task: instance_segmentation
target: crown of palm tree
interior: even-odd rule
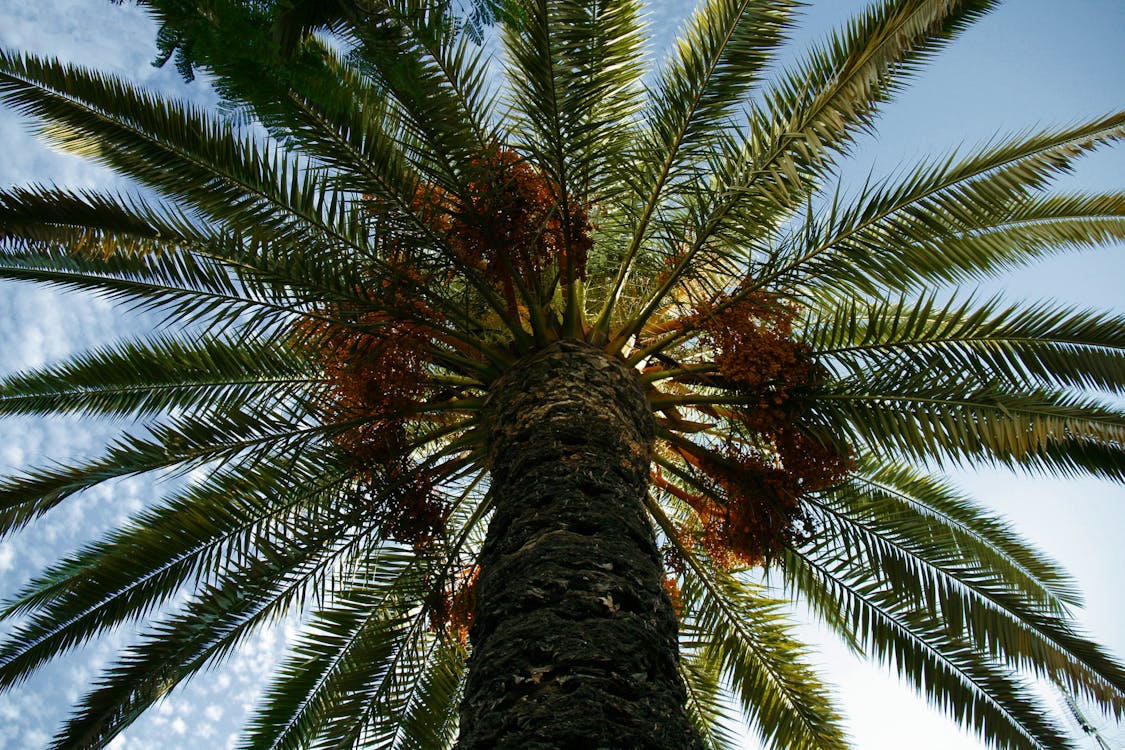
[[[1068,577],[999,521],[918,466],[985,462],[1065,475],[1125,476],[1125,416],[1102,396],[1125,391],[1125,318],[1052,304],[1024,305],[941,290],[1001,273],[1050,252],[1125,239],[1125,193],[1047,192],[1078,156],[1125,134],[1125,114],[1000,139],[967,153],[938,158],[841,197],[835,164],[909,76],[994,2],[879,1],[788,69],[769,69],[799,4],[782,0],[708,0],[698,7],[663,66],[646,72],[641,5],[633,0],[515,0],[504,35],[504,85],[494,86],[487,59],[442,9],[411,0],[346,4],[333,43],[307,36],[289,55],[235,3],[149,2],[154,14],[197,38],[196,57],[254,127],[149,94],[115,77],[32,57],[0,54],[0,98],[41,122],[48,141],[117,170],[147,190],[127,195],[32,186],[0,192],[0,276],[87,291],[164,314],[166,329],[0,382],[0,412],[138,417],[138,425],[94,460],[35,468],[0,485],[0,526],[10,534],[82,490],[120,476],[208,469],[100,541],[54,564],[3,609],[20,621],[0,650],[0,687],[16,685],[45,662],[108,629],[141,622],[141,636],[81,702],[54,747],[101,747],[174,686],[224,657],[262,627],[298,611],[304,628],[247,731],[246,747],[447,747],[455,736],[480,546],[493,501],[489,491],[496,385],[537,355],[577,340],[635,371],[656,421],[647,506],[666,557],[668,590],[677,611],[689,712],[707,747],[730,747],[726,697],[731,694],[771,748],[846,747],[838,716],[791,628],[787,598],[799,599],[849,644],[897,668],[938,707],[1000,748],[1058,748],[1068,743],[1027,685],[1041,677],[1120,716],[1125,707],[1125,669],[1075,629],[1069,614],[1078,597]],[[784,596],[762,580],[763,566],[782,577]]]

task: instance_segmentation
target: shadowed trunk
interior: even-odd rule
[[[655,426],[635,371],[588,344],[563,340],[519,363],[489,391],[491,488],[495,510],[481,556],[471,637],[473,651],[463,705],[458,750],[593,750],[598,749],[691,750],[702,746],[684,710],[685,690],[677,670],[677,622],[663,583],[663,566],[643,503]]]

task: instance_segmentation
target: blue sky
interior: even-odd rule
[[[886,109],[877,138],[865,140],[844,173],[853,180],[885,173],[918,158],[976,144],[998,133],[1073,121],[1125,107],[1125,69],[1120,58],[1125,31],[1125,3],[1120,0],[1013,0],[977,25],[930,66],[914,87]],[[955,476],[965,489],[1007,517],[1036,544],[1066,563],[1087,595],[1088,607],[1079,615],[1085,629],[1119,656],[1125,655],[1125,593],[1119,574],[1125,567],[1125,489],[1094,481],[1060,481],[981,472]],[[203,85],[183,86],[172,69],[152,69],[152,31],[138,9],[97,0],[0,0],[0,46],[56,55],[206,103],[211,96]],[[284,627],[170,697],[111,745],[117,749],[226,747],[255,695],[259,678],[288,634]],[[69,296],[65,300],[38,289],[1,285],[0,300],[0,373],[38,365],[151,324],[142,317],[125,315],[99,300]],[[876,750],[907,745],[918,750],[968,750],[981,746],[887,675],[827,645],[820,655],[839,693],[857,748]],[[42,565],[141,508],[159,489],[148,481],[116,482],[69,503],[48,519],[0,547],[0,596],[9,595]],[[72,702],[126,638],[115,635],[72,654],[0,699],[0,749],[42,749]],[[1125,248],[1117,247],[1057,258],[1006,279],[994,288],[1018,298],[1057,298],[1080,304],[1125,311]],[[52,152],[37,144],[28,123],[0,109],[0,186],[40,182],[72,186],[106,185],[116,178],[73,157]],[[114,432],[113,426],[22,420],[0,424],[0,474],[18,465],[92,453]],[[1064,185],[1097,189],[1123,186],[1125,147],[1091,156]],[[797,43],[816,38],[863,3],[848,0],[817,2]],[[680,0],[656,0],[651,5],[653,26],[665,34],[686,10]],[[1125,747],[1125,731],[1103,724],[1115,747]]]

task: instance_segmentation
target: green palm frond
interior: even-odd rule
[[[805,651],[791,634],[791,624],[783,609],[783,602],[766,597],[760,588],[733,576],[694,550],[678,546],[684,565],[682,592],[682,630],[689,645],[699,650],[718,667],[761,739],[774,748],[846,748],[845,735],[823,685],[807,664]],[[668,538],[678,538],[671,520],[654,504],[649,505]]]
[[[652,90],[652,102],[645,115],[652,145],[641,147],[662,155],[665,167],[652,175],[645,175],[648,188],[641,195],[659,194],[663,183],[677,184],[680,168],[690,168],[698,150],[736,123],[737,106],[763,78],[765,69],[790,26],[797,3],[782,1],[744,0],[740,2],[714,2],[700,6],[694,13],[680,37],[673,45],[672,52]]]
[[[312,467],[288,465],[266,472],[230,472],[140,517],[131,528],[115,534],[52,567],[7,605],[6,613],[27,613],[26,622],[16,629],[4,649],[0,679],[7,685],[21,680],[40,663],[105,630],[148,615],[169,601],[182,587],[222,578],[242,566],[253,564],[268,546],[284,539],[290,527],[308,534],[335,534],[362,521],[363,507],[344,502],[336,512],[317,506],[327,498],[346,497],[348,475],[337,472],[295,487],[289,481],[290,476],[312,477]],[[273,475],[279,470],[304,469],[297,474]],[[169,543],[170,528],[178,531],[175,544]],[[245,485],[264,476],[250,492]]]
[[[213,528],[196,498],[207,496],[207,487],[189,494],[188,499],[159,520],[164,527],[178,527],[185,515],[193,516],[202,536],[194,549],[162,560],[168,547],[152,549],[159,528],[147,523],[138,528],[139,539],[116,539],[90,562],[99,573],[110,567],[106,557],[118,557],[117,567],[134,567],[146,544],[149,558],[158,558],[155,567],[136,576],[137,586],[113,593],[100,608],[76,616],[67,610],[36,603],[53,632],[38,636],[30,626],[17,636],[30,644],[21,654],[5,654],[5,676],[62,639],[67,646],[84,637],[80,628],[107,626],[106,616],[130,618],[158,606],[187,575],[197,580],[195,596],[175,614],[158,624],[109,671],[58,740],[60,747],[101,747],[157,698],[204,667],[220,662],[245,638],[312,600],[330,599],[334,607],[324,617],[341,617],[341,607],[372,595],[414,611],[408,621],[411,637],[426,639],[431,656],[456,654],[436,647],[426,628],[428,613],[410,603],[434,586],[425,574],[427,560],[396,544],[372,547],[372,533],[380,521],[356,495],[347,475],[309,480],[324,468],[313,458],[302,473],[284,472],[278,488],[287,502],[278,507],[261,507],[276,495],[255,481],[251,520],[226,514],[237,526]],[[368,635],[355,640],[362,649],[371,648],[371,633],[396,638],[394,650],[404,656],[413,645],[401,642],[401,630],[388,626],[385,608],[363,626]],[[432,670],[402,669],[385,680],[381,689],[398,689],[396,680],[413,680],[421,697],[447,662],[434,661]],[[343,682],[368,681],[371,651],[350,660]],[[346,710],[342,719],[352,732],[365,731]],[[88,563],[77,561],[68,567],[83,566],[72,578],[88,574]],[[230,501],[228,486],[225,493],[214,496],[213,502]],[[88,601],[91,592],[77,591],[79,601]],[[364,589],[356,589],[346,576],[362,582]],[[339,721],[334,721],[325,730],[339,730]],[[248,478],[236,475],[238,484],[246,485]],[[302,670],[309,668],[307,658],[302,657]],[[331,705],[330,718],[341,706]]]
[[[508,81],[519,127],[512,133],[523,150],[560,185],[559,210],[565,213],[599,198],[605,186],[598,183],[606,177],[588,168],[605,156],[621,154],[628,148],[633,135],[632,120],[641,107],[639,81],[642,70],[637,56],[642,44],[639,4],[630,0],[606,0],[596,3],[526,1],[517,4],[523,23],[507,31],[505,41],[511,64]]]
[[[266,548],[271,555],[250,559],[236,570],[230,570],[218,584],[206,584],[179,612],[158,622],[103,676],[96,687],[84,698],[78,712],[56,738],[53,748],[101,748],[137,716],[181,681],[228,656],[239,643],[260,628],[275,623],[286,614],[296,595],[295,590],[315,583],[331,550],[325,544],[332,538],[319,535],[317,530],[306,540],[310,545],[282,550],[277,544]]]
[[[17,374],[0,381],[0,414],[73,414],[119,416],[137,416],[164,413],[176,408],[196,407],[206,412],[224,412],[249,403],[258,403],[260,407],[300,397],[315,389],[321,378],[304,356],[274,341],[247,339],[238,341],[204,337],[165,336],[159,339],[124,343],[85,354],[59,366],[51,366],[37,372]]]
[[[871,127],[878,106],[903,84],[905,78],[957,34],[995,5],[991,2],[954,2],[939,0],[886,0],[859,16],[793,70],[785,73],[762,95],[765,103],[752,107],[746,132],[719,138],[703,165],[710,179],[701,181],[680,213],[672,244],[685,246],[673,255],[673,268],[668,280],[645,293],[640,310],[614,341],[621,347],[659,308],[681,274],[703,255],[724,254],[723,233],[750,237],[750,246],[739,249],[745,257],[768,242],[779,224],[790,217],[820,187],[821,175],[833,165],[835,155],[845,152],[857,134]]]
[[[785,555],[784,568],[788,584],[799,591],[816,589],[818,596],[830,598],[843,615],[848,637],[857,639],[871,656],[890,666],[916,689],[925,693],[931,703],[963,725],[1002,748],[1033,748],[1041,750],[1074,746],[1048,718],[1049,714],[1022,681],[973,648],[972,643],[947,631],[943,623],[930,613],[901,600],[883,579],[865,580],[853,569],[840,569],[838,560],[791,552]]]
[[[323,522],[338,528],[338,518],[352,518],[356,511],[350,504],[329,511],[316,505],[326,493],[343,487],[351,477],[350,467],[330,469],[325,451],[309,451],[293,461],[260,461],[251,466],[231,466],[135,518],[130,525],[50,567],[6,604],[5,614],[32,614],[27,626],[32,639],[41,639],[63,625],[72,631],[87,622],[96,629],[149,612],[172,596],[179,586],[220,574],[227,563],[236,564],[251,553],[253,539],[281,536],[291,518],[303,523]]]
[[[447,535],[457,531],[457,540],[449,539],[440,554],[416,553],[400,574],[388,580],[388,569],[381,565],[367,570],[362,563],[357,566],[356,590],[366,597],[377,594],[381,600],[366,607],[367,615],[394,616],[385,641],[376,640],[377,649],[371,654],[366,622],[347,643],[331,650],[331,673],[315,679],[315,694],[310,692],[307,699],[316,704],[295,718],[316,728],[315,743],[344,747],[393,747],[441,750],[450,747],[457,727],[456,699],[462,688],[467,651],[458,634],[445,629],[441,609],[448,604],[447,595],[456,595],[472,578],[458,576],[468,554],[464,546],[480,522],[480,513],[462,514],[446,528]],[[340,630],[331,623],[337,615],[327,611],[324,626],[313,625],[305,642],[307,650],[316,655]],[[278,687],[310,685],[306,661],[298,650],[288,673],[283,672]],[[284,734],[267,732],[247,739],[247,748],[286,747],[292,727],[288,721]],[[281,716],[293,716],[275,696],[268,697],[267,705]]]
[[[84,238],[115,237],[120,243],[115,251],[125,255],[136,255],[155,251],[162,239],[186,241],[206,236],[206,230],[185,216],[169,211],[164,207],[157,209],[135,196],[121,196],[100,194],[89,191],[69,192],[53,188],[29,187],[0,192],[0,231],[6,244],[56,243],[57,247],[82,248]],[[67,229],[74,233],[66,242],[60,240],[60,232]]]
[[[412,0],[395,0],[375,9],[375,22],[353,28],[363,60],[409,116],[410,122],[418,137],[431,145],[431,154],[441,147],[452,170],[462,167],[486,146],[493,145],[497,124],[494,117],[494,93],[486,72],[487,54],[464,36],[456,33],[445,8]],[[398,32],[398,39],[377,26],[380,21]],[[456,177],[456,171],[448,171],[448,177]]]
[[[449,659],[451,652],[440,650],[437,636],[427,631],[428,612],[411,604],[426,591],[425,561],[414,555],[403,555],[395,566],[384,559],[379,569],[357,568],[355,580],[349,581],[324,609],[313,614],[287,663],[283,665],[246,740],[246,748],[305,747],[315,743],[333,742],[340,746],[351,746],[373,730],[365,721],[372,711],[378,716],[403,716],[413,694],[421,689],[431,671],[413,662],[431,662],[439,652]],[[386,747],[385,733],[375,744]]]
[[[293,454],[314,446],[342,428],[291,421],[295,415],[276,412],[268,414],[235,410],[224,413],[211,414],[199,419],[179,418],[148,426],[146,437],[123,436],[99,458],[74,465],[33,470],[0,484],[0,528],[6,536],[76,493],[111,479],[169,468],[181,473],[213,461],[248,460],[269,455]]]
[[[707,750],[737,750],[737,738],[730,727],[735,725],[738,717],[731,716],[731,702],[723,685],[719,665],[705,653],[681,640],[681,670],[687,692],[687,706],[694,725],[701,736]]]
[[[944,0],[887,0],[874,5],[808,53],[807,57],[782,75],[763,95],[764,103],[753,109],[745,137],[730,140],[712,161],[720,167],[707,223],[708,235],[730,217],[735,221],[743,220],[739,206],[752,215],[758,226],[772,230],[775,218],[801,208],[806,196],[818,187],[819,180],[839,153],[846,153],[856,135],[871,128],[879,107],[948,42],[996,5],[992,2],[955,2]]]
[[[286,663],[280,667],[244,739],[244,748],[295,748],[313,745],[400,747],[435,750],[449,747],[456,727],[455,699],[460,690],[466,656],[465,646],[445,632],[434,609],[447,581],[465,555],[464,544],[477,529],[482,516],[465,506],[476,482],[469,482],[447,534],[460,525],[460,536],[437,555],[390,546],[374,555],[363,554],[365,541],[350,558],[345,579],[329,587],[329,601],[311,617]]]
[[[906,466],[877,462],[864,456],[857,460],[857,472],[852,481],[860,486],[863,493],[874,501],[894,503],[895,512],[937,519],[940,529],[937,533],[951,536],[950,547],[961,551],[966,557],[988,562],[981,566],[1021,591],[1028,600],[1057,614],[1064,614],[1069,607],[1082,605],[1076,584],[1058,564],[1032,548],[1016,533],[1009,523],[992,515],[971,499],[945,483]]]
[[[1119,696],[1125,681],[1125,671],[1094,644],[1078,636],[1057,614],[1030,597],[1027,589],[999,579],[990,569],[970,558],[942,535],[947,531],[936,518],[896,513],[896,502],[883,506],[884,497],[868,494],[862,485],[844,487],[813,503],[814,517],[840,553],[850,554],[850,563],[866,568],[865,575],[886,581],[903,600],[931,608],[949,632],[957,634],[996,660],[1050,676],[1052,671],[1073,690],[1094,696],[1120,714],[1125,707]],[[818,545],[817,554],[832,554],[828,544]]]
[[[464,645],[452,640],[444,640],[436,644],[413,701],[399,727],[400,746],[407,750],[446,750],[453,746],[458,725],[456,708],[458,704],[467,655]]]
[[[1016,387],[1034,381],[1046,388],[1070,388],[1119,392],[1123,385],[1120,379],[1125,344],[1125,319],[1047,303],[1032,306],[1004,304],[999,298],[977,304],[972,298],[959,302],[955,297],[939,306],[935,299],[861,302],[840,306],[802,331],[807,342],[815,349],[826,366],[842,374],[860,378],[887,360],[912,372],[936,372],[947,379],[971,371],[979,378],[1002,379]]]
[[[1077,158],[1100,146],[1125,136],[1125,114],[1117,113],[1071,127],[1014,136],[983,147],[961,160],[954,155],[933,165],[923,164],[902,179],[893,179],[848,198],[845,206],[836,198],[822,226],[815,224],[795,239],[792,254],[783,254],[762,272],[765,278],[787,283],[786,278],[831,278],[872,291],[880,288],[909,289],[930,281],[965,281],[1026,262],[1052,248],[1082,246],[1118,239],[1124,235],[1121,194],[1041,197],[1038,193],[1061,175],[1070,172]],[[889,252],[891,248],[905,247],[907,252]]]
[[[650,107],[644,113],[645,130],[638,134],[636,164],[643,170],[639,175],[623,174],[637,198],[637,207],[625,204],[631,237],[619,263],[619,272],[597,323],[602,327],[608,326],[610,313],[635,256],[645,242],[650,222],[666,202],[664,194],[698,177],[700,166],[696,161],[707,143],[732,126],[735,105],[759,82],[771,53],[780,43],[795,4],[788,2],[757,2],[753,0],[723,0],[700,6],[673,48],[673,53],[652,90]]]
[[[51,123],[42,132],[54,145],[115,169],[143,184],[175,197],[204,215],[297,241],[317,239],[352,246],[356,241],[341,217],[325,213],[334,203],[325,201],[323,179],[291,155],[271,151],[236,133],[231,127],[190,108],[164,101],[111,77],[30,57],[16,58],[0,55],[0,97],[20,111]]]
[[[364,183],[363,191],[388,199],[410,197],[410,180],[387,179],[405,176],[404,164],[420,152],[415,139],[429,143],[428,154],[443,153],[444,164],[428,156],[413,164],[416,169],[450,186],[462,156],[487,142],[490,101],[482,56],[455,33],[446,10],[414,1],[337,8],[343,15],[338,27],[358,49],[348,60],[313,37],[305,38],[296,53],[288,56],[277,45],[268,24],[248,20],[245,7],[210,8],[156,0],[149,4],[167,27],[191,28],[203,45],[198,51],[228,104],[252,114],[280,141],[299,139],[305,149],[344,174],[360,178],[347,181],[350,189]],[[240,50],[220,49],[229,34],[240,40]]]
[[[1125,414],[1093,400],[1080,400],[1063,394],[1043,392],[1016,393],[992,383],[970,384],[968,391],[945,382],[927,382],[924,374],[913,381],[894,378],[845,381],[852,389],[823,395],[826,419],[853,440],[875,454],[889,455],[893,451],[916,460],[924,457],[955,462],[976,461],[1065,474],[1088,472],[1119,480],[1125,477],[1122,448],[1125,437]]]
[[[418,709],[426,698],[427,679],[435,670],[434,660],[440,656],[440,641],[427,631],[425,612],[415,615],[403,622],[392,649],[374,659],[366,659],[361,655],[351,666],[350,674],[345,674],[334,692],[348,697],[343,700],[334,700],[329,706],[324,736],[327,743],[345,747],[367,746],[382,747],[399,746],[407,729],[402,720],[413,709]],[[445,714],[445,727],[440,724],[431,728],[440,736],[449,732],[450,714]],[[412,739],[422,739],[417,734]]]
[[[259,712],[244,743],[246,748],[298,748],[310,746],[325,729],[340,694],[347,695],[357,686],[348,684],[346,677],[355,678],[355,672],[363,661],[373,664],[382,662],[393,648],[396,632],[402,624],[391,619],[391,613],[380,598],[362,598],[356,594],[350,602],[347,597],[340,597],[331,610],[318,614],[306,629],[306,638],[295,645],[291,661],[283,665],[265,699],[267,708]]]
[[[169,320],[183,320],[187,310],[198,311],[194,319],[203,325],[217,323],[216,333],[225,325],[249,315],[260,327],[276,330],[277,324],[291,322],[300,311],[288,300],[254,299],[243,293],[241,285],[226,267],[206,257],[201,258],[183,254],[147,254],[139,258],[114,257],[103,261],[95,257],[85,257],[35,249],[30,251],[11,250],[0,246],[0,279],[34,282],[67,290],[90,292],[111,300],[162,313]],[[118,246],[115,239],[105,243],[110,249]]]
[[[278,328],[305,319],[324,319],[327,305],[370,306],[372,298],[362,290],[362,281],[378,273],[399,277],[373,249],[357,254],[314,242],[302,243],[302,253],[289,252],[286,243],[255,233],[220,231],[161,206],[156,208],[136,199],[86,193],[71,193],[55,190],[18,190],[0,196],[0,275],[88,290],[162,312],[171,320],[193,319],[217,329],[236,319],[247,330],[257,329],[275,336]],[[462,319],[465,315],[443,290],[412,284],[413,292]],[[346,220],[359,243],[367,218],[354,209]],[[333,324],[348,327],[354,324],[338,316]],[[337,214],[343,209],[330,207],[327,212]]]
[[[507,81],[513,127],[511,135],[512,144],[551,180],[552,213],[557,214],[563,228],[560,239],[569,257],[585,239],[574,235],[576,220],[602,201],[612,201],[621,190],[619,170],[595,169],[594,165],[605,160],[623,165],[636,134],[633,120],[643,105],[639,55],[643,42],[640,23],[641,5],[633,0],[607,0],[599,3],[520,1],[512,5],[520,23],[505,30],[504,43],[509,62]],[[576,279],[559,278],[564,283],[565,307],[562,326],[570,335],[583,328],[584,305],[582,287],[585,267]],[[555,293],[552,283],[548,298]]]

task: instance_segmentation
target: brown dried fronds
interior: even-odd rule
[[[328,331],[322,339],[320,357],[326,378],[332,389],[336,408],[345,419],[366,416],[376,419],[396,418],[410,414],[429,388],[427,374],[429,363],[427,349],[432,339],[428,329],[416,323],[390,319],[381,313],[366,313],[356,323],[366,326],[362,330],[350,328]]]
[[[749,565],[764,565],[777,556],[784,547],[804,540],[811,528],[800,503],[800,492],[794,492],[793,482],[784,469],[771,463],[763,457],[751,453],[733,454],[728,453],[720,458],[709,456],[700,461],[700,469],[710,483],[712,492],[723,499],[724,503],[710,502],[700,512],[711,556],[719,563],[729,566],[737,562]]]
[[[371,516],[379,520],[380,532],[384,538],[393,539],[421,548],[426,546],[442,531],[450,508],[449,503],[437,490],[438,482],[433,469],[418,464],[413,458],[406,420],[387,420],[348,429],[336,438],[351,457],[357,468],[357,498]]]

